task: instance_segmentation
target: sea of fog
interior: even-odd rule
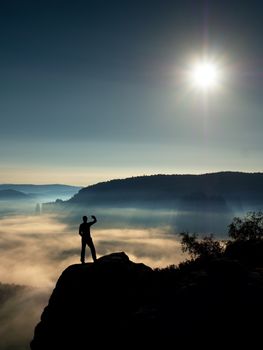
[[[179,232],[185,231],[203,234],[212,233],[221,238],[226,236],[227,228],[233,217],[233,213],[176,212],[171,210],[153,210],[133,208],[125,209],[98,209],[53,213],[49,214],[36,212],[34,205],[28,208],[22,207],[17,208],[13,205],[8,209],[6,205],[0,209],[0,321],[2,325],[0,329],[0,349],[28,349],[29,342],[33,335],[34,328],[39,319],[44,306],[45,306],[58,278],[64,269],[70,265],[79,263],[80,253],[80,237],[78,233],[78,227],[82,220],[82,215],[96,215],[98,221],[92,228],[92,234],[98,257],[114,252],[124,251],[133,262],[142,262],[152,267],[163,267],[183,261],[186,257],[181,250]],[[89,249],[87,247],[86,258],[87,262],[92,261]]]

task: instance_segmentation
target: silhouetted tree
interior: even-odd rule
[[[207,260],[213,258],[218,258],[222,257],[239,260],[246,264],[258,266],[262,266],[263,262],[263,214],[262,210],[257,212],[248,212],[243,218],[235,217],[229,227],[228,235],[231,239],[223,241],[214,239],[213,235],[211,234],[200,239],[197,234],[181,233],[181,239],[182,251],[189,253],[191,260],[187,260],[186,263],[194,263],[198,260]],[[185,266],[188,265],[184,263]]]
[[[182,237],[181,241],[182,249],[183,252],[188,252],[190,255],[191,259],[202,258],[206,259],[208,258],[217,257],[221,256],[224,250],[224,243],[217,240],[214,240],[214,238],[212,234],[206,236],[201,239],[199,239],[197,234],[191,234],[184,232],[180,234]]]
[[[232,222],[229,226],[229,230],[228,232],[230,237],[235,240],[245,241],[248,240],[259,240],[263,239],[263,214],[262,210],[257,212],[248,212],[244,218],[236,217],[234,218]]]

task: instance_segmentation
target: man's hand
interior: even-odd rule
[[[91,218],[92,216],[93,220],[91,223],[91,224],[95,224],[97,221],[96,217],[92,215]]]

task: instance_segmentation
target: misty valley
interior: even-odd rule
[[[71,186],[57,185],[48,187],[32,186],[0,188],[0,299],[2,303],[0,310],[0,320],[5,319],[5,327],[1,328],[0,335],[3,345],[12,345],[14,349],[26,349],[33,334],[33,330],[61,272],[70,265],[80,263],[80,238],[78,230],[83,215],[87,215],[89,220],[95,214],[98,221],[92,228],[92,237],[99,257],[115,252],[125,252],[133,262],[144,263],[153,268],[162,268],[178,264],[187,258],[187,254],[182,252],[179,233],[184,232],[199,233],[201,237],[212,232],[217,239],[226,239],[228,227],[234,216],[242,216],[248,211],[259,210],[263,207],[262,181],[262,174],[218,173],[198,177],[168,176],[142,177],[111,181],[83,188]],[[89,250],[87,250],[87,262],[92,261]],[[11,333],[15,329],[18,337],[12,338]]]

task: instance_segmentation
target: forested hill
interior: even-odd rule
[[[180,202],[181,206],[190,204],[194,202],[206,203],[207,205],[214,204],[220,206],[224,206],[226,202],[233,202],[241,205],[249,203],[255,205],[263,203],[263,173],[222,172],[198,175],[160,175],[144,176],[113,180],[86,187],[82,189],[67,202],[68,204],[121,205],[128,203],[135,204],[161,203],[168,204]]]

